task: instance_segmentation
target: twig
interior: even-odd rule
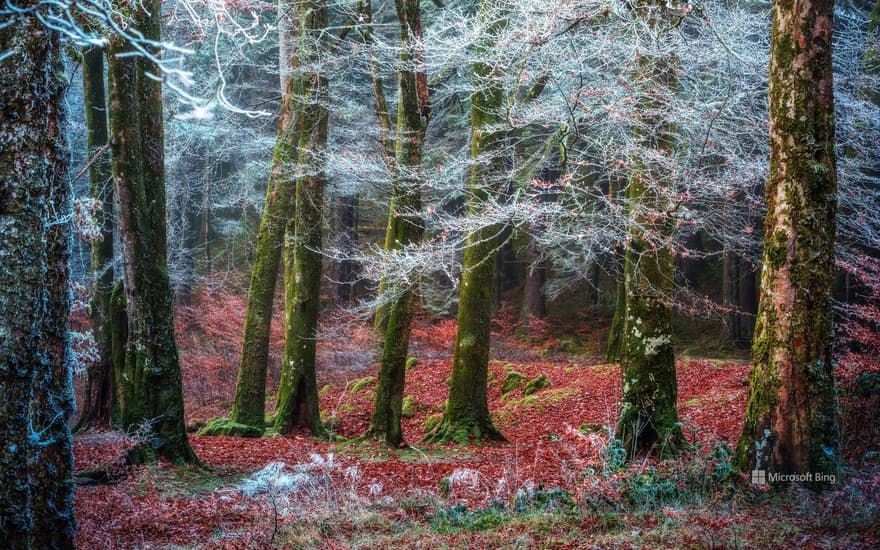
[[[102,154],[109,149],[109,143],[100,148],[82,169],[81,169],[71,181],[70,183],[71,185],[80,179],[91,167]]]

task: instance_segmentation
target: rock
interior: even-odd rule
[[[548,387],[549,387],[550,383],[549,379],[543,375],[529,381],[526,385],[523,390],[523,395],[528,396]]]

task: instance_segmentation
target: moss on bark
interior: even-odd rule
[[[427,89],[419,85],[427,78],[424,72],[401,70],[398,75],[398,109],[395,154],[395,169],[385,246],[387,250],[401,248],[420,241],[423,233],[423,221],[421,217],[421,194],[417,177],[422,158],[422,145],[428,120]],[[399,291],[386,309],[377,311],[377,327],[382,330],[383,350],[377,385],[376,397],[368,435],[383,439],[390,447],[403,444],[401,424],[402,405],[409,341],[417,291],[410,287]],[[396,4],[401,38],[400,59],[402,67],[419,66],[422,54],[420,49],[421,23],[419,0],[399,0]],[[388,290],[386,281],[384,291]]]
[[[122,425],[127,428],[149,424],[151,437],[150,446],[155,453],[173,462],[199,462],[189,444],[185,428],[181,379],[173,321],[173,301],[167,266],[166,249],[164,162],[164,144],[161,83],[147,76],[160,71],[149,59],[116,55],[130,52],[132,46],[113,36],[109,44],[110,114],[114,180],[119,209],[118,219],[123,255],[124,286],[128,320],[128,337],[123,378],[118,383],[131,385],[131,398],[122,410]],[[158,42],[160,38],[160,1],[152,0],[149,4],[138,8],[133,15],[134,26],[147,38]]]
[[[0,51],[9,52],[0,75],[0,202],[0,398],[0,544],[5,548],[73,548],[74,530],[71,438],[67,423],[74,408],[67,336],[69,307],[67,258],[70,230],[67,216],[70,212],[67,147],[62,135],[66,123],[63,99],[65,90],[60,33],[45,27],[32,13],[38,2],[27,1],[17,4],[21,11],[11,15],[0,35]]]
[[[320,302],[323,194],[326,181],[322,157],[327,143],[329,113],[326,106],[329,102],[329,82],[322,73],[305,72],[302,77],[304,104],[298,163],[304,175],[297,181],[295,194],[296,208],[292,230],[288,237],[285,262],[287,331],[274,425],[278,433],[285,434],[305,426],[315,435],[326,435],[319,415],[316,369],[316,339]],[[302,23],[301,50],[311,63],[317,61],[323,41],[318,38],[324,31],[328,21],[327,6],[324,0],[302,2],[300,15]]]
[[[463,444],[470,440],[505,440],[495,427],[488,411],[487,387],[491,316],[494,295],[493,290],[498,227],[490,226],[476,230],[468,237],[464,253],[457,328],[449,395],[442,422],[425,439],[438,444],[453,441]],[[473,66],[473,78],[477,91],[473,94],[471,109],[471,158],[473,162],[468,183],[468,211],[478,215],[485,206],[490,193],[497,193],[503,184],[504,160],[500,152],[505,144],[503,134],[493,127],[501,122],[500,115],[505,96],[497,77],[498,68],[478,61]],[[487,24],[485,43],[478,46],[478,50],[492,47],[492,37],[507,25],[506,19],[490,13],[492,8],[489,2],[482,2],[480,15],[482,19],[492,18]]]
[[[278,124],[278,131],[265,203],[259,230],[253,269],[249,288],[241,358],[230,420],[233,424],[251,426],[252,430],[235,430],[244,433],[254,433],[258,429],[262,431],[265,424],[266,381],[273,302],[284,242],[285,231],[296,208],[294,200],[296,183],[292,170],[296,160],[302,126],[300,80],[288,77]],[[293,58],[288,64],[291,68],[297,65]],[[207,426],[203,432],[210,433]]]
[[[669,204],[665,202],[663,188],[670,185],[670,177],[662,163],[652,158],[674,154],[677,144],[677,129],[666,117],[667,106],[662,103],[663,91],[674,91],[678,86],[676,75],[678,62],[674,55],[662,57],[643,55],[638,59],[636,81],[651,92],[643,95],[639,105],[641,124],[634,137],[649,154],[635,162],[628,184],[629,212],[629,243],[625,253],[623,280],[625,307],[614,312],[624,312],[619,352],[623,378],[621,404],[616,433],[630,459],[644,452],[670,457],[686,445],[677,412],[677,383],[673,349],[671,295],[675,268],[671,253],[658,240],[671,238],[674,233]],[[672,8],[652,0],[634,6],[635,14],[656,30],[671,28]]]
[[[770,84],[770,176],[766,189],[765,243],[758,315],[752,351],[753,363],[742,437],[736,450],[735,463],[743,471],[759,469],[778,474],[806,473],[837,474],[840,465],[838,417],[831,362],[831,288],[834,269],[834,249],[837,183],[834,144],[834,113],[831,48],[833,1],[821,0],[800,4],[779,0],[774,4],[771,43]],[[817,490],[830,486],[826,483],[808,483]]]
[[[108,315],[110,296],[114,282],[113,257],[114,238],[112,173],[109,153],[104,150],[108,143],[107,105],[104,78],[104,66],[105,50],[97,47],[88,47],[82,52],[83,68],[82,75],[89,154],[93,157],[89,172],[89,196],[100,205],[95,216],[100,229],[100,237],[91,243],[91,298],[89,316],[99,355],[98,360],[87,367],[86,384],[81,415],[75,427],[75,431],[92,427],[109,427],[116,394],[111,353],[111,327]]]

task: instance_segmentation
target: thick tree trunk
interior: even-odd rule
[[[429,117],[426,73],[412,70],[401,70],[398,75],[398,107],[396,145],[396,167],[388,225],[394,231],[385,246],[400,248],[420,242],[424,229],[421,213],[421,193],[418,175],[422,158],[422,146]],[[377,385],[376,397],[368,435],[377,438],[383,438],[389,446],[400,446],[403,442],[401,426],[402,403],[405,380],[405,368],[417,289],[407,287],[396,293],[385,311],[388,318],[384,328],[383,351]],[[405,68],[422,65],[422,53],[418,42],[421,36],[420,0],[397,0],[396,5],[401,34],[400,65]]]
[[[813,0],[801,3],[779,0],[774,3],[769,81],[770,115],[770,176],[766,189],[767,211],[765,223],[763,263],[749,396],[742,437],[737,448],[736,463],[741,470],[765,470],[770,483],[774,474],[813,474],[812,488],[829,487],[828,478],[816,479],[821,475],[836,475],[840,464],[837,407],[832,371],[830,294],[833,275],[837,183],[834,144],[834,106],[832,80],[832,39],[833,1]]]
[[[495,428],[489,413],[487,398],[488,368],[495,260],[499,227],[493,225],[478,230],[469,235],[464,252],[457,329],[449,394],[443,419],[437,427],[425,437],[429,441],[439,443],[454,441],[464,445],[471,439],[478,441],[485,439],[504,440],[502,434]],[[496,72],[500,69],[478,61],[473,67],[473,78],[476,90],[472,97],[471,116],[472,129],[471,144],[471,158],[473,162],[468,183],[468,210],[475,214],[482,212],[490,193],[497,193],[501,187],[505,164],[501,151],[505,143],[503,134],[492,128],[501,121],[500,114],[505,97]],[[486,37],[487,43],[477,48],[477,55],[492,47],[492,36],[506,26],[506,18],[497,17],[487,22]],[[490,2],[481,2],[481,17],[486,19],[490,11]]]
[[[680,426],[677,409],[677,386],[673,347],[672,324],[672,310],[669,304],[675,269],[674,260],[669,250],[651,240],[643,228],[648,227],[662,237],[672,236],[674,229],[671,219],[666,213],[669,206],[663,198],[663,187],[670,185],[669,175],[660,163],[647,156],[639,160],[631,175],[628,187],[630,218],[629,230],[630,242],[626,251],[624,272],[625,304],[621,348],[623,389],[616,434],[630,458],[647,451],[664,457],[676,453],[685,442]],[[674,154],[676,144],[675,127],[667,121],[664,102],[647,95],[641,100],[640,113],[644,127],[637,136],[645,150],[655,151],[658,157]],[[657,98],[678,86],[675,76],[677,62],[674,57],[660,58],[644,55],[639,58],[637,82],[650,88]],[[653,0],[635,7],[638,15],[644,18],[655,32],[665,32],[669,24],[670,12],[664,5]]]
[[[275,430],[283,435],[305,426],[315,435],[324,435],[319,413],[316,371],[316,340],[320,303],[320,288],[322,268],[322,217],[323,195],[326,179],[323,156],[328,136],[328,123],[329,83],[326,76],[319,72],[307,72],[302,75],[303,96],[305,101],[298,164],[302,176],[297,179],[295,195],[296,209],[291,231],[289,226],[285,261],[287,326],[281,378],[276,404]],[[302,30],[301,55],[308,56],[309,63],[319,63],[320,34],[325,32],[328,20],[326,0],[305,0],[301,6]]]
[[[96,216],[100,229],[100,238],[91,243],[91,300],[89,313],[92,329],[99,352],[98,360],[87,368],[87,382],[81,416],[77,423],[75,430],[110,426],[114,397],[116,393],[111,358],[111,331],[109,315],[109,302],[114,280],[113,259],[113,206],[114,198],[110,154],[104,151],[108,143],[107,106],[104,82],[104,49],[91,47],[83,51],[83,81],[89,156],[100,155],[89,168],[90,197],[100,203]]]
[[[67,423],[73,411],[72,380],[67,352],[68,288],[67,265],[70,205],[67,147],[61,134],[66,122],[62,111],[64,88],[60,36],[26,12],[37,3],[30,1],[18,4],[25,12],[0,30],[0,51],[11,52],[0,69],[0,102],[5,107],[0,125],[0,248],[0,393],[0,512],[0,544],[10,548],[73,548],[74,529],[71,438]]]
[[[110,41],[110,115],[113,170],[119,209],[118,216],[119,232],[123,254],[124,280],[128,321],[128,338],[122,384],[130,385],[130,400],[121,404],[122,425],[128,428],[149,423],[151,445],[141,447],[147,456],[156,453],[174,462],[198,462],[189,444],[185,428],[181,376],[173,323],[173,296],[168,274],[166,252],[163,118],[161,83],[148,77],[145,73],[158,74],[158,68],[147,59],[122,56],[131,47],[115,37]],[[160,37],[160,4],[155,0],[135,13],[135,25],[146,38],[158,41]]]
[[[46,199],[51,218],[45,226],[46,258],[43,293],[45,301],[39,331],[42,335],[41,348],[42,360],[36,377],[32,404],[31,427],[34,434],[39,434],[39,442],[33,446],[29,473],[31,479],[33,528],[30,535],[31,548],[73,549],[75,535],[72,437],[68,422],[76,410],[69,353],[69,265],[71,230],[68,220],[72,214],[71,195],[67,171],[69,161],[66,142],[60,132],[67,124],[60,110],[63,100],[63,89],[59,88],[50,103],[56,107],[49,115],[57,130],[50,130],[47,157],[53,168]],[[63,72],[63,64],[56,58],[48,70]]]

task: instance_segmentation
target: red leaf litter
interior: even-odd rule
[[[421,444],[426,419],[442,413],[451,367],[449,354],[455,331],[455,321],[431,322],[421,318],[413,331],[412,351],[421,361],[407,372],[405,395],[414,398],[415,416],[403,420],[404,437],[412,448],[396,454],[374,444],[347,445],[313,440],[305,434],[250,439],[191,436],[191,444],[203,463],[213,469],[208,474],[162,465],[131,469],[116,485],[83,485],[77,489],[78,543],[80,548],[160,548],[170,545],[195,545],[199,548],[261,548],[267,546],[276,513],[266,499],[249,498],[239,489],[242,480],[273,463],[308,464],[316,456],[331,457],[337,472],[357,471],[350,491],[373,500],[417,494],[437,494],[443,478],[451,479],[451,499],[472,508],[497,498],[508,499],[522,486],[562,487],[574,491],[580,481],[592,440],[578,429],[585,424],[612,427],[616,418],[621,385],[620,367],[600,364],[582,357],[539,354],[513,354],[523,362],[492,361],[490,365],[489,405],[496,423],[509,442],[504,444],[438,447]],[[209,307],[205,316],[185,315],[178,325],[181,343],[189,423],[199,424],[215,415],[228,414],[238,360],[241,316]],[[362,379],[377,372],[369,327],[350,324],[345,330],[328,331],[319,343],[319,384],[322,415],[340,437],[354,438],[363,434],[368,425],[375,385]],[[738,438],[748,389],[748,364],[734,361],[684,360],[678,364],[679,409],[686,436],[710,449],[719,440],[734,445]],[[120,462],[131,442],[118,434],[91,434],[79,436],[75,439],[76,469],[79,473]],[[550,386],[526,398],[520,389],[502,397],[501,384],[511,369],[530,379],[545,375]],[[518,344],[508,341],[496,330],[493,343],[503,342],[497,347],[510,350]],[[233,298],[202,296],[201,302],[229,304]],[[273,357],[278,359],[283,338],[273,337]],[[206,329],[218,316],[226,319],[219,325]],[[277,363],[269,378],[277,380]],[[352,391],[355,380],[364,388]],[[235,301],[236,311],[244,305]]]

